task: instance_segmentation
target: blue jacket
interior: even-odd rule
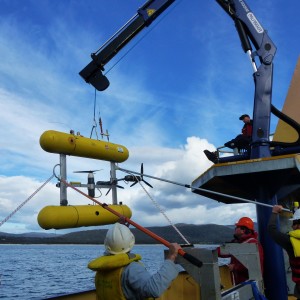
[[[160,269],[155,273],[151,275],[146,269],[143,265],[137,262],[133,262],[124,268],[121,279],[122,282],[123,292],[127,300],[136,300],[143,299],[151,297],[157,298],[169,287],[171,283],[177,276],[179,272],[174,262],[170,260],[164,260],[164,261]]]

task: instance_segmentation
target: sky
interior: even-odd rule
[[[109,88],[102,92],[97,92],[79,76],[79,72],[91,61],[90,54],[96,51],[137,12],[144,2],[139,0],[114,0],[106,1],[84,0],[0,0],[0,133],[0,222],[6,218],[32,195],[53,173],[53,167],[59,163],[59,155],[46,152],[40,147],[39,139],[44,131],[55,130],[68,133],[71,129],[89,138],[96,120],[101,117],[104,130],[108,130],[111,142],[123,145],[130,151],[129,159],[118,166],[138,172],[143,162],[145,174],[188,185],[213,164],[204,157],[203,149],[213,150],[238,134],[242,126],[239,116],[245,113],[252,115],[254,88],[251,63],[242,49],[233,22],[215,1],[184,0],[177,1],[150,26],[144,30],[104,67],[110,82]],[[133,187],[123,182],[118,182],[126,189],[118,189],[118,200],[129,206],[133,212],[132,220],[143,226],[165,226],[173,223],[233,225],[241,216],[249,216],[256,222],[256,207],[251,204],[239,204],[227,205],[192,193],[190,189],[151,179],[145,178],[154,188],[145,187],[148,193],[138,184]],[[299,16],[300,2],[296,0],[286,2],[269,0],[246,2],[278,48],[274,60],[273,103],[278,109],[282,108],[300,51],[299,33],[300,29]],[[46,232],[37,224],[37,215],[42,208],[49,205],[59,205],[59,191],[56,178],[52,180],[29,200],[0,227],[0,231],[9,233]],[[87,182],[87,175],[73,172],[81,170],[97,170],[95,180],[109,181],[109,162],[67,156],[68,181]],[[68,189],[68,200],[70,205],[90,205],[90,200]],[[111,204],[111,192],[106,197],[107,190],[96,191],[97,200],[103,203]],[[270,131],[274,133],[278,119],[272,115]],[[71,230],[48,230],[49,233],[65,233]],[[91,136],[101,139],[99,128]],[[117,178],[123,178],[126,174],[117,170]],[[83,226],[80,230],[90,229]]]

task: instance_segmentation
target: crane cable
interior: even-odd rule
[[[95,116],[96,109],[97,95],[96,90],[95,88],[94,101],[94,105],[93,120],[93,124],[90,135],[90,138],[92,138],[92,135],[95,128],[95,133],[98,141],[97,126],[97,124]]]
[[[50,182],[55,175],[52,174],[36,191],[23,202],[9,215],[3,220],[0,222],[0,226],[1,226],[7,221],[20,209],[36,194],[49,182]]]
[[[100,134],[103,140],[103,136],[106,136],[108,141],[109,141],[109,135],[107,129],[105,134],[103,131],[102,122],[102,121],[100,113],[100,109],[99,107],[98,118],[98,124],[97,123],[96,118],[96,114],[97,96],[97,90],[95,89],[94,99],[94,103],[93,120],[93,124],[90,135],[90,138],[92,138],[93,132],[95,129],[95,132],[97,140],[99,140],[98,134],[97,131],[97,125],[100,125],[99,126],[100,130]]]

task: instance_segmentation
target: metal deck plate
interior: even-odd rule
[[[192,182],[192,192],[196,193],[227,204],[238,203],[244,203],[241,201],[227,198],[221,195],[214,195],[202,190],[196,190],[198,188],[212,191],[252,200],[256,199],[261,189],[268,189],[270,196],[277,194],[278,201],[285,201],[292,197],[300,197],[300,154],[293,154],[282,156],[245,160],[245,161],[232,162],[214,165]]]

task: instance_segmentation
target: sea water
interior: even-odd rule
[[[88,262],[97,257],[102,255],[104,251],[103,245],[0,245],[0,299],[8,299],[39,300],[66,294],[90,290],[94,288],[94,277],[95,273],[87,268]],[[164,258],[164,249],[167,249],[162,245],[135,245],[131,252],[141,254],[143,263],[149,272],[153,273],[158,270]]]

